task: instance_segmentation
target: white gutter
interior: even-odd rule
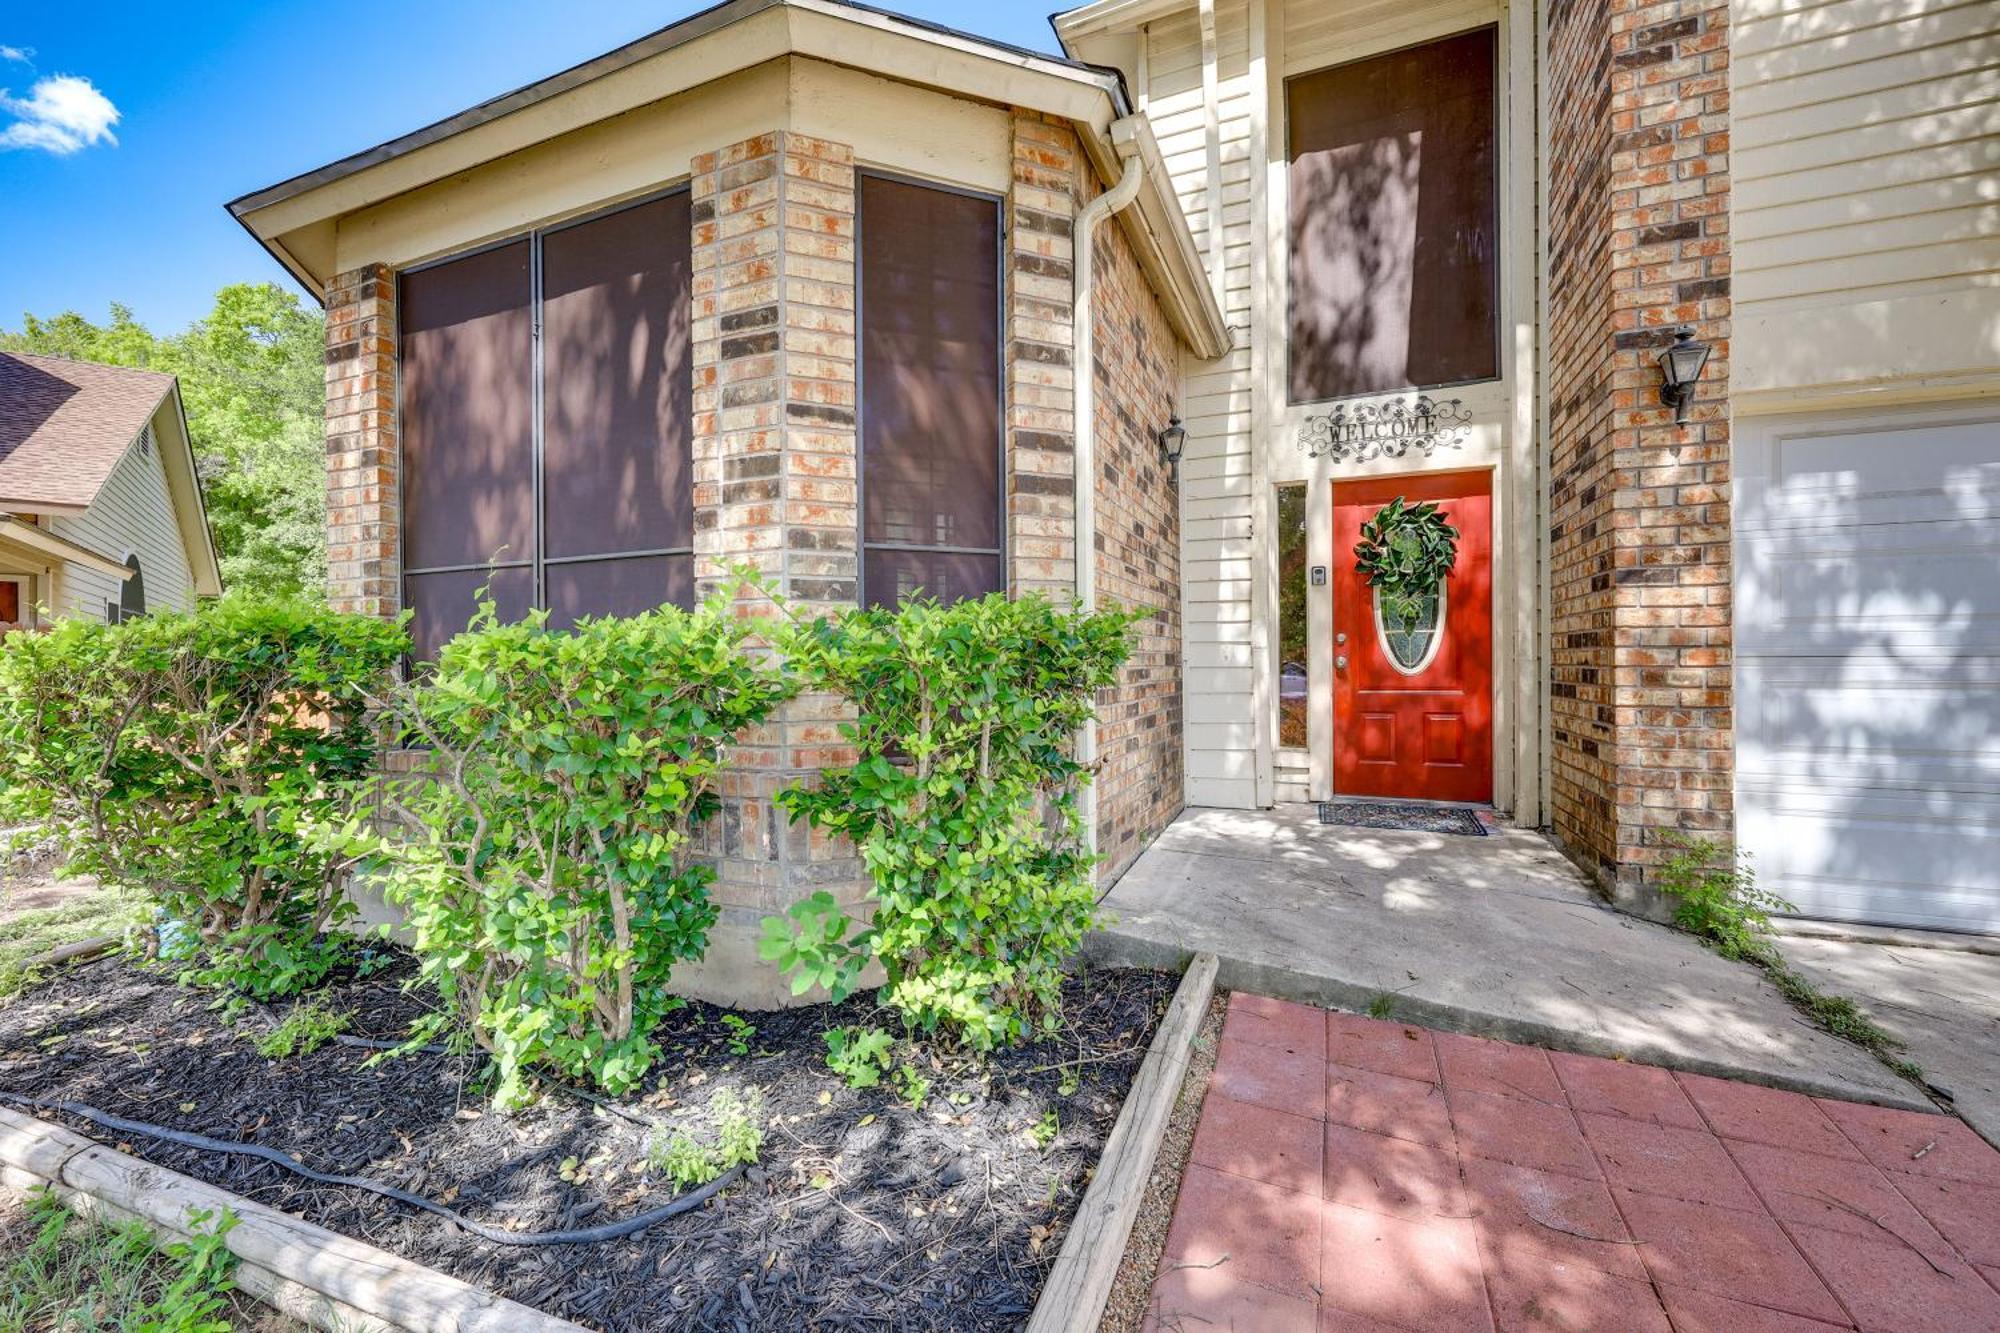
[[[1078,215],[1073,231],[1073,336],[1074,424],[1073,433],[1076,600],[1085,612],[1096,610],[1094,504],[1095,497],[1094,232],[1099,224],[1131,203],[1139,192],[1145,173],[1139,139],[1146,122],[1142,116],[1127,116],[1110,125],[1112,143],[1123,164],[1121,176],[1110,189],[1090,200]],[[1095,775],[1080,797],[1087,847],[1096,851],[1097,817]],[[1088,768],[1097,761],[1097,726],[1094,714],[1081,731],[1079,759]]]

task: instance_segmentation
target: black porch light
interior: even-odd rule
[[[1698,379],[1712,350],[1709,344],[1695,341],[1693,326],[1683,325],[1673,332],[1674,341],[1657,355],[1663,378],[1659,401],[1675,410],[1675,425],[1688,425]]]
[[[1187,434],[1186,429],[1178,415],[1170,415],[1169,424],[1159,432],[1157,437],[1161,452],[1162,461],[1177,472],[1177,466],[1183,454]]]

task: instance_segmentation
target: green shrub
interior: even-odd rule
[[[950,1034],[978,1050],[1021,1038],[1055,1011],[1062,962],[1076,950],[1094,915],[1093,854],[1083,843],[1077,792],[1090,776],[1075,756],[1074,737],[1130,652],[1131,613],[1058,608],[1039,595],[1013,600],[999,594],[945,606],[919,599],[894,610],[866,608],[791,628],[781,640],[791,668],[814,688],[836,691],[857,706],[857,717],[843,728],[858,752],[858,762],[780,794],[789,815],[852,839],[874,881],[873,915],[866,925],[849,925],[829,895],[817,895],[785,917],[767,918],[761,953],[793,974],[795,991],[822,983],[839,999],[851,990],[868,960],[879,960],[888,978],[882,997],[918,1030]]]
[[[268,1059],[286,1059],[296,1055],[308,1055],[347,1031],[351,1021],[347,1015],[333,1011],[316,997],[299,1002],[277,1026],[256,1039],[253,1044],[258,1053]]]
[[[631,618],[589,619],[567,632],[551,631],[539,612],[522,623],[500,624],[489,600],[468,630],[442,648],[433,674],[399,688],[390,707],[395,726],[431,754],[421,773],[380,782],[390,829],[384,837],[355,836],[377,855],[385,894],[405,909],[424,977],[497,1062],[499,1105],[520,1105],[529,1068],[540,1064],[620,1094],[641,1078],[656,1054],[648,1035],[677,1002],[665,990],[673,966],[701,956],[716,913],[706,891],[714,872],[689,860],[689,831],[718,807],[713,788],[726,749],[743,729],[757,725],[789,691],[780,674],[744,650],[750,627],[731,615],[726,598],[689,612],[669,607]]]
[[[682,1191],[707,1183],[734,1166],[757,1163],[762,1149],[764,1101],[762,1091],[753,1087],[745,1097],[728,1088],[716,1091],[707,1111],[714,1128],[714,1141],[705,1141],[684,1130],[672,1130],[657,1124],[649,1137],[647,1152],[648,1166],[664,1174]]]
[[[341,949],[327,931],[352,911],[342,891],[349,863],[317,833],[348,818],[377,747],[366,713],[368,696],[381,689],[408,643],[397,625],[304,603],[231,597],[189,614],[164,613],[111,626],[67,619],[45,634],[12,634],[0,656],[0,778],[15,817],[44,821],[63,846],[66,874],[86,874],[145,893],[165,912],[195,981],[232,986],[263,999],[316,985],[339,962]]]
[[[1757,885],[1751,867],[1720,844],[1670,833],[1666,843],[1677,851],[1659,870],[1658,885],[1674,897],[1675,924],[1709,942],[1717,951],[1731,958],[1752,957],[1767,945],[1771,913],[1795,911],[1792,904]]]

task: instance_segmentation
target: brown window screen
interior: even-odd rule
[[[404,275],[401,286],[404,588],[418,658],[427,658],[470,619],[475,589],[487,583],[504,620],[545,605],[558,628],[589,614],[633,614],[669,602],[692,605],[690,222],[687,195],[679,193]],[[536,323],[541,322],[538,403]]]
[[[402,486],[406,605],[414,612],[412,630],[418,657],[429,658],[439,643],[464,627],[473,610],[472,595],[492,565],[496,595],[525,588],[531,600],[536,537],[534,515],[533,325],[530,242],[523,240],[404,275],[400,286]]]
[[[919,590],[947,602],[1005,588],[1001,514],[999,211],[995,200],[863,174],[859,179],[863,598],[868,605],[892,605]]]
[[[1294,78],[1287,85],[1289,152],[1290,399],[1295,402],[1493,378],[1497,373],[1497,222],[1495,30],[1490,27]]]
[[[630,614],[671,601],[692,604],[690,205],[688,195],[680,193],[549,233],[542,239],[544,594],[555,624],[566,625],[582,614]]]

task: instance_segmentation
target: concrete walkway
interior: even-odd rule
[[[1237,992],[1233,997],[1148,1311],[1148,1333],[1384,1333],[1388,1330],[1599,1330],[1603,1333],[1984,1333],[2000,1327],[2000,1154],[1953,1118],[1809,1098],[1795,1093],[1371,1020]]]
[[[1683,934],[1615,912],[1603,904],[1550,842],[1538,834],[1499,826],[1485,838],[1320,826],[1313,806],[1295,805],[1259,812],[1189,809],[1133,864],[1104,901],[1114,920],[1087,945],[1100,960],[1171,966],[1197,950],[1214,951],[1222,960],[1219,985],[1361,1012],[1379,1011],[1435,1027],[1759,1082],[1818,1095],[1930,1110],[1924,1096],[1864,1051],[1808,1025],[1752,967],[1723,960]]]
[[[1952,1093],[1952,1107],[1991,1142],[2000,1145],[2000,956],[1956,947],[1961,941],[1948,939],[1938,942],[1947,947],[1920,947],[1785,935],[1777,941],[1788,961],[1823,989],[1854,997],[1880,1026],[1904,1043],[1908,1056],[1923,1068],[1926,1080]]]

